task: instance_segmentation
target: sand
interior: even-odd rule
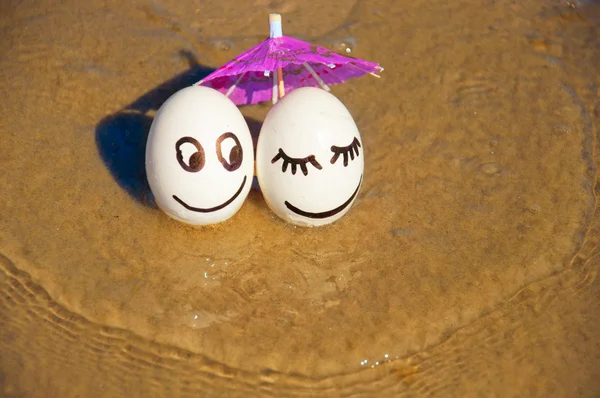
[[[324,2],[308,6],[299,1],[186,1],[78,2],[67,0],[58,5],[48,1],[5,2],[0,17],[0,75],[2,79],[0,112],[0,395],[9,397],[86,396],[440,396],[563,397],[600,395],[600,288],[597,280],[600,217],[597,213],[597,127],[600,120],[600,6],[595,1],[358,1]],[[382,80],[368,76],[331,88],[355,117],[365,148],[365,178],[359,197],[347,215],[331,226],[309,229],[288,225],[272,214],[256,188],[238,214],[223,224],[195,229],[170,219],[154,205],[144,174],[144,149],[151,118],[167,97],[266,37],[268,12],[282,12],[284,33],[384,65]],[[271,105],[266,104],[240,108],[255,134]]]

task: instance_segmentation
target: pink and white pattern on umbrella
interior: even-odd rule
[[[344,82],[349,79],[368,74],[374,75],[383,70],[378,64],[338,54],[329,50],[291,37],[276,35],[251,48],[227,63],[196,84],[210,87],[218,90],[225,94],[237,105],[252,104],[276,99],[273,93],[274,80],[272,75],[279,70],[282,72],[285,91],[289,92],[298,87],[309,86],[321,87],[328,90],[327,86]]]

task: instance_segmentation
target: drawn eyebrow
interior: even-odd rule
[[[311,163],[315,168],[320,170],[323,168],[316,159],[314,155],[310,155],[304,158],[292,158],[286,154],[280,147],[278,152],[275,156],[271,161],[272,164],[276,163],[279,159],[283,159],[282,170],[284,174],[291,163],[291,171],[294,176],[297,170],[297,166],[299,165],[302,172],[305,176],[308,174],[307,163]]]
[[[355,137],[351,144],[345,147],[331,146],[331,150],[334,154],[330,161],[331,164],[334,164],[336,162],[340,155],[344,154],[344,167],[348,166],[348,156],[353,161],[356,153],[357,158],[359,155],[359,150],[358,148],[362,146],[356,137]]]

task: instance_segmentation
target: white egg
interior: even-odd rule
[[[199,86],[191,86],[178,91],[165,102],[158,111],[151,126],[146,147],[146,169],[148,182],[157,204],[168,216],[185,223],[195,225],[206,225],[222,222],[230,218],[240,209],[250,190],[254,171],[254,153],[252,140],[247,123],[235,104],[220,92],[210,88]]]
[[[361,138],[357,127],[347,108],[333,95],[319,88],[307,87],[297,89],[282,98],[269,112],[263,124],[259,137],[257,148],[257,175],[261,190],[268,205],[276,215],[287,221],[300,226],[318,226],[331,223],[342,217],[350,208],[357,196],[362,182],[364,167],[364,156]]]

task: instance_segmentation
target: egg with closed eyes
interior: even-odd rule
[[[334,222],[347,213],[358,195],[362,183],[364,168],[364,151],[359,131],[348,109],[333,95],[319,88],[306,87],[296,89],[285,96],[270,110],[262,126],[257,145],[256,160],[257,176],[262,194],[270,209],[282,219],[299,226],[320,226]]]
[[[146,171],[149,185],[159,208],[175,220],[194,225],[204,225],[220,223],[230,218],[240,209],[250,190],[254,171],[254,153],[251,135],[246,121],[234,103],[221,93],[211,88],[199,86],[191,86],[176,92],[160,107],[151,125],[146,148]]]

